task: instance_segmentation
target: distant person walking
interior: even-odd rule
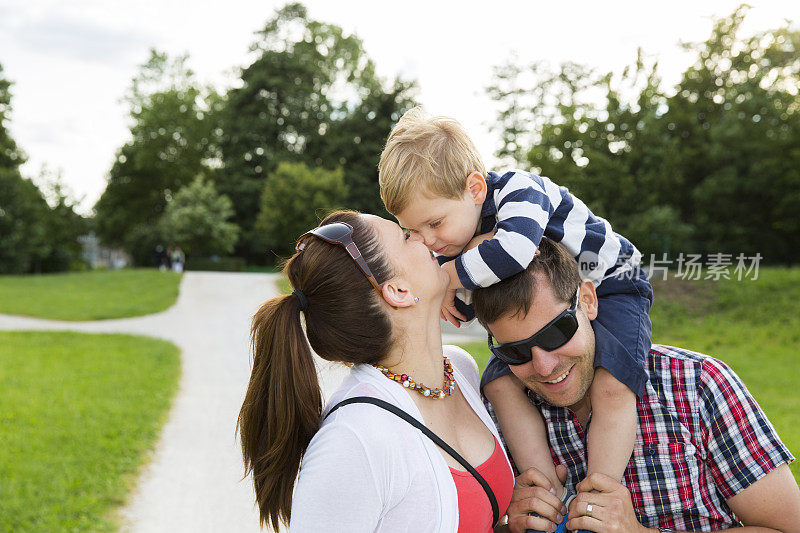
[[[185,260],[185,255],[180,247],[173,248],[171,255],[171,267],[174,272],[181,273],[183,272]]]
[[[154,259],[155,265],[160,271],[166,271],[168,262],[167,253],[162,245],[157,245],[155,249],[154,255]]]

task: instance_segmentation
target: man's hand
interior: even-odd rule
[[[610,477],[599,473],[593,473],[576,486],[578,494],[571,504],[569,514],[570,518],[566,527],[571,530],[583,529],[599,533],[634,533],[651,531],[640,523],[637,519],[633,507],[630,494],[627,488],[617,481]],[[587,512],[591,504],[591,513]]]
[[[507,510],[509,529],[514,533],[523,533],[529,529],[544,531],[554,531],[561,522],[567,510],[558,497],[551,492],[551,484],[548,478],[542,472],[535,468],[530,468],[516,477],[512,500]],[[560,465],[555,468],[557,473],[563,484],[566,478],[566,468]],[[532,512],[538,513],[540,517],[528,516]]]

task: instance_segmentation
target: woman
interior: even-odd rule
[[[494,427],[477,393],[478,368],[469,355],[455,346],[442,347],[439,316],[448,278],[420,239],[404,233],[397,224],[375,216],[346,211],[332,214],[298,241],[298,250],[283,269],[296,292],[267,301],[254,317],[252,332],[254,356],[251,380],[238,420],[247,472],[252,471],[262,524],[288,520],[293,531],[491,531],[493,514],[488,493],[462,465],[410,423],[379,406],[360,403],[341,406],[323,420],[321,393],[310,347],[324,359],[352,365],[350,374],[329,401],[326,412],[345,398],[365,396],[379,399],[405,411],[445,441],[486,479],[502,516],[510,500],[515,479]],[[300,311],[304,314],[309,346],[301,326]]]

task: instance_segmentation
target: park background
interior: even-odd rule
[[[436,114],[450,114],[463,121],[493,169],[522,168],[540,172],[567,187],[638,246],[655,281],[654,340],[708,353],[724,360],[740,374],[794,453],[800,448],[797,348],[800,322],[791,306],[800,296],[800,253],[800,14],[795,4],[771,2],[751,7],[724,1],[694,8],[688,3],[646,9],[634,4],[579,10],[557,28],[558,40],[537,40],[553,24],[512,2],[500,2],[486,20],[464,8],[370,12],[362,18],[349,16],[362,5],[344,2],[341,11],[317,3],[240,6],[216,20],[166,4],[164,11],[188,24],[204,21],[206,45],[186,52],[178,40],[161,49],[157,8],[146,3],[129,22],[138,30],[90,21],[93,10],[109,21],[115,9],[86,2],[86,13],[63,11],[44,1],[23,7],[0,6],[0,313],[65,321],[91,321],[150,315],[173,308],[185,283],[195,272],[226,271],[250,275],[273,272],[299,236],[333,208],[346,207],[387,216],[378,197],[376,162],[387,134],[403,112],[420,103]],[[176,344],[143,336],[16,331],[0,335],[0,530],[114,530],[143,464],[148,462],[178,392],[183,354]],[[158,245],[185,250],[187,274],[155,269]],[[215,29],[245,18],[255,25],[235,53]],[[194,52],[225,65],[215,76],[196,74]],[[485,365],[485,343],[465,340],[465,346]],[[78,58],[87,64],[69,73],[56,66]],[[118,89],[96,90],[105,72]],[[54,69],[30,71],[46,56]]]

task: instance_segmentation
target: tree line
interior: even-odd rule
[[[566,186],[646,253],[761,253],[766,262],[793,263],[800,240],[800,33],[788,25],[747,37],[738,34],[747,9],[742,6],[729,16],[717,20],[707,41],[683,45],[697,58],[673,88],[663,88],[657,62],[640,51],[631,66],[616,74],[573,63],[550,67],[544,62],[498,65],[487,92],[499,108],[495,129],[503,142],[497,154],[505,166],[537,171]],[[131,137],[119,150],[90,224],[106,244],[124,247],[139,264],[150,264],[157,243],[178,244],[193,258],[231,254],[252,264],[269,264],[291,253],[294,238],[318,222],[325,211],[342,206],[385,215],[377,190],[377,162],[385,138],[400,115],[415,104],[415,82],[401,79],[381,80],[357,35],[346,35],[339,26],[311,19],[302,4],[288,4],[267,21],[251,46],[251,64],[240,69],[232,87],[223,92],[199,84],[188,65],[189,56],[170,57],[155,50],[133,80],[125,99],[130,109]],[[23,156],[2,126],[9,106],[8,83],[0,79],[0,240],[2,255],[10,220],[20,229],[37,217],[7,199],[37,196],[36,188],[17,172]],[[48,254],[34,246],[23,261],[0,258],[0,269],[21,272],[44,269]],[[77,218],[63,195],[49,211]],[[42,226],[31,232],[45,239],[51,230]]]
[[[586,66],[567,62],[555,70],[540,62],[527,65],[507,64],[497,67],[489,93],[500,107],[497,128],[503,140],[499,155],[523,167],[536,170],[569,187],[597,213],[611,221],[617,231],[630,237],[644,253],[659,254],[761,253],[766,262],[792,264],[800,257],[800,33],[788,26],[746,37],[738,35],[748,7],[742,5],[729,16],[716,21],[707,41],[683,45],[697,58],[672,89],[663,89],[657,63],[640,52],[634,64],[619,73],[600,73]]]

